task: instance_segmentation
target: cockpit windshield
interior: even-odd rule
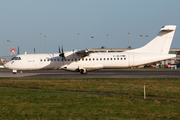
[[[21,58],[19,57],[14,57],[10,60],[21,60]]]

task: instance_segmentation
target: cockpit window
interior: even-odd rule
[[[21,58],[19,57],[14,57],[10,60],[21,60]]]

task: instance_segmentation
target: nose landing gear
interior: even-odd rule
[[[17,73],[17,70],[12,70],[12,73],[15,74]]]

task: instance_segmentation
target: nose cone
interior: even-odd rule
[[[4,68],[9,68],[9,62],[8,62],[4,64]]]

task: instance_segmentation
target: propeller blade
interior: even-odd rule
[[[63,50],[63,45],[62,48],[62,53],[64,53]]]
[[[60,46],[59,47],[59,53],[61,53]]]
[[[65,57],[65,55],[63,51],[63,45],[62,48],[62,53],[58,54],[60,55],[58,56]]]

